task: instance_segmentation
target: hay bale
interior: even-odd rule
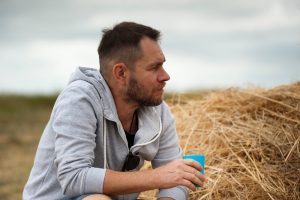
[[[176,103],[170,105],[177,122],[177,128],[184,154],[191,154],[200,153],[206,155],[206,164],[205,171],[208,182],[205,186],[190,194],[190,199],[260,199],[300,199],[300,82],[294,84],[278,87],[270,90],[256,89],[249,89],[245,90],[234,88],[218,92],[214,92],[199,100],[181,98],[181,100],[171,101]],[[146,199],[151,199],[153,191],[150,196],[141,195]]]
[[[191,194],[189,199],[296,199],[300,199],[300,82],[294,84],[275,88],[271,90],[255,89],[242,90],[238,89],[229,89],[224,91],[212,93],[201,100],[186,100],[171,106],[176,119],[182,147],[185,154],[203,153],[207,156],[206,168],[206,175],[209,180],[205,187]]]

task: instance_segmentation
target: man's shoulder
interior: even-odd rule
[[[59,95],[56,101],[55,106],[56,107],[60,105],[77,106],[80,104],[89,104],[97,107],[102,104],[101,102],[101,98],[93,85],[85,81],[81,80],[76,80],[76,81],[69,83],[62,91]]]
[[[95,98],[95,96],[99,96],[99,93],[98,93],[96,88],[90,83],[83,80],[77,80],[68,84],[62,91],[59,96],[66,98],[64,97],[80,98],[85,97],[83,96]]]

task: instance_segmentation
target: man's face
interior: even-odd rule
[[[130,71],[130,77],[128,81],[128,86],[126,91],[126,95],[129,100],[139,104],[141,106],[154,106],[158,105],[162,102],[163,94],[164,90],[163,89],[166,83],[170,78],[166,71],[164,70],[163,65],[165,58],[162,51],[159,46],[158,43],[146,37],[141,40],[140,45],[142,52],[143,56],[136,63],[135,69]]]

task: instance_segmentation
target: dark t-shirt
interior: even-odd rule
[[[133,146],[135,134],[129,134],[126,130],[125,132],[128,143],[129,150],[131,146],[132,147]]]

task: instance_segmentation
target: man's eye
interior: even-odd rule
[[[153,71],[156,71],[161,67],[157,66],[153,68]]]
[[[152,71],[157,69],[157,67],[158,66],[154,65],[149,69]]]
[[[161,64],[159,64],[155,66],[155,68],[156,70],[163,67],[163,65]]]

